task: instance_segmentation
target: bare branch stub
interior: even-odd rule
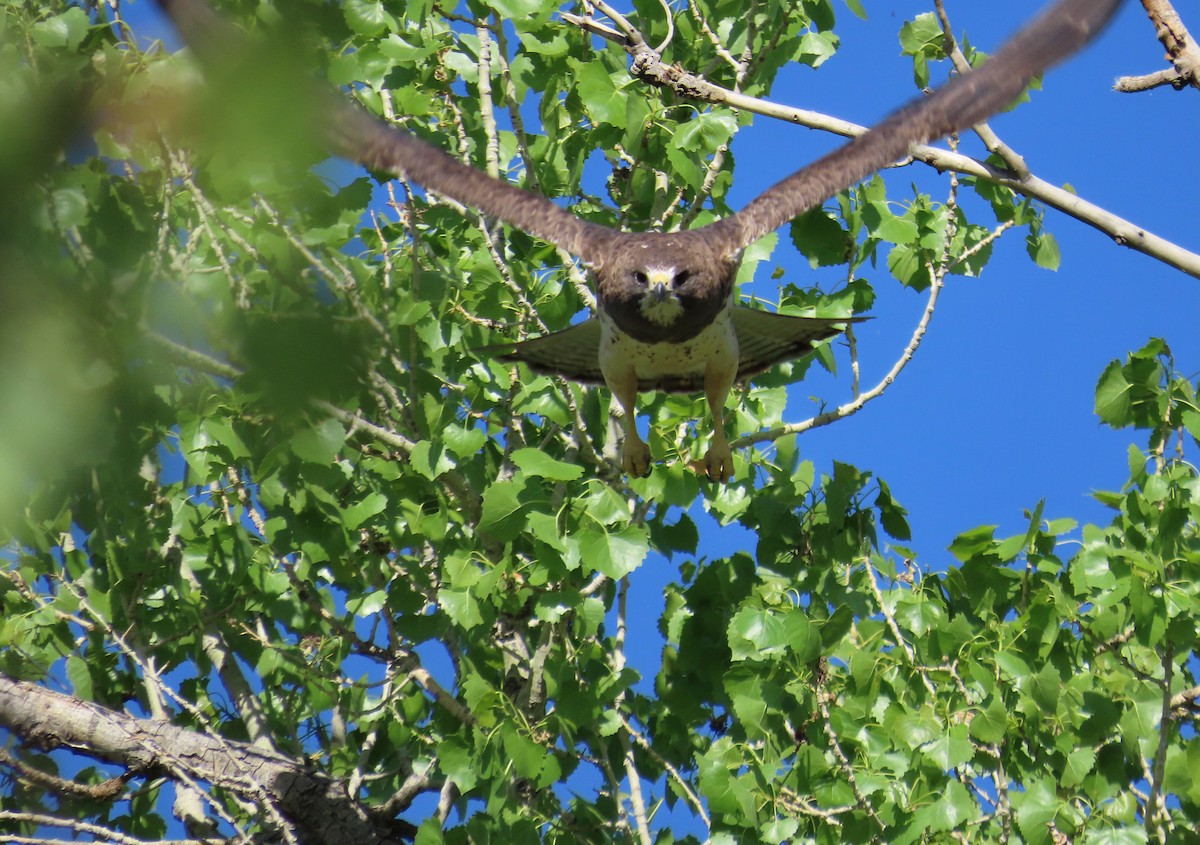
[[[1142,4],[1155,30],[1156,36],[1166,50],[1166,58],[1173,66],[1173,70],[1163,70],[1149,74],[1120,77],[1113,86],[1116,91],[1127,93],[1140,92],[1167,85],[1179,90],[1189,85],[1200,91],[1200,46],[1192,36],[1169,0],[1142,0]]]

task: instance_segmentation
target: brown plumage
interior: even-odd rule
[[[539,338],[489,348],[492,354],[581,381],[606,383],[625,410],[624,470],[638,476],[649,470],[650,456],[633,423],[637,391],[651,389],[691,391],[703,388],[714,418],[714,440],[704,459],[709,477],[724,482],[732,476],[732,458],[723,426],[723,406],[733,382],[810,351],[813,345],[840,332],[854,318],[832,319],[786,316],[751,310],[737,303],[734,281],[743,248],[908,152],[910,147],[969,127],[1013,102],[1033,78],[1081,48],[1110,20],[1122,0],[1060,0],[1015,35],[981,67],[904,106],[869,131],[777,183],[731,217],[689,231],[673,233],[626,233],[581,220],[546,198],[492,178],[406,132],[379,120],[343,97],[321,93],[328,144],[335,152],[377,170],[403,177],[557,245],[582,259],[593,270],[599,314],[574,327]],[[210,60],[229,34],[202,0],[158,0],[191,45]]]

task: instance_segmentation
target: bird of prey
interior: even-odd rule
[[[585,382],[605,382],[624,410],[623,470],[635,476],[649,472],[650,451],[636,431],[636,394],[644,390],[704,391],[714,421],[713,439],[703,461],[709,478],[723,483],[732,477],[732,459],[722,412],[733,383],[809,351],[815,343],[835,335],[856,318],[825,319],[789,316],[752,309],[738,303],[734,280],[743,250],[753,242],[904,155],[911,147],[970,127],[1015,101],[1033,77],[1077,51],[1099,32],[1119,7],[1121,0],[1058,0],[1006,43],[978,69],[954,78],[930,95],[913,100],[862,135],[780,181],[730,217],[688,231],[630,233],[585,221],[550,200],[467,166],[436,147],[380,119],[330,90],[319,95],[327,142],[334,152],[378,171],[405,178],[577,255],[590,270],[596,290],[597,315],[562,331],[493,349],[500,358],[526,362],[531,368]],[[159,0],[186,40],[204,58],[219,60],[220,41],[230,35],[201,0]]]

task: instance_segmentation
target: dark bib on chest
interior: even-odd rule
[[[636,340],[646,343],[666,342],[679,343],[692,339],[711,323],[726,304],[726,298],[682,299],[683,310],[673,322],[664,324],[647,319],[642,312],[638,299],[603,303],[602,307],[620,330]]]

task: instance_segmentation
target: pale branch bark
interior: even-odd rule
[[[706,828],[711,828],[711,820],[706,810],[704,803],[694,791],[678,769],[656,751],[650,741],[633,727],[627,717],[619,711],[615,711],[617,716],[629,737],[631,738],[664,769],[684,795]]]
[[[1161,655],[1163,674],[1161,685],[1162,690],[1158,729],[1158,742],[1152,764],[1151,790],[1147,799],[1144,817],[1145,830],[1148,839],[1155,838],[1165,845],[1170,821],[1165,804],[1164,780],[1167,754],[1171,746],[1170,737],[1175,729],[1171,717],[1173,701],[1171,690],[1175,667],[1175,645],[1168,641]]]
[[[226,838],[216,838],[173,840],[146,840],[124,834],[105,826],[72,819],[58,817],[43,813],[12,812],[0,810],[0,822],[11,822],[35,825],[47,829],[62,828],[74,834],[68,839],[56,839],[41,835],[29,837],[0,833],[0,843],[13,843],[17,845],[74,845],[80,841],[92,841],[110,843],[114,845],[229,845]],[[38,830],[43,835],[45,830]]]
[[[416,829],[405,821],[372,819],[365,808],[348,796],[342,783],[308,769],[304,761],[249,744],[211,737],[161,721],[137,718],[0,674],[0,724],[32,745],[44,748],[68,748],[82,754],[127,768],[133,776],[172,776],[171,769],[185,764],[193,778],[250,799],[264,791],[275,806],[296,829],[305,845],[340,845],[345,842],[387,845],[412,839]]]
[[[973,127],[975,132],[988,150],[1001,157],[1017,179],[1024,179],[1030,177],[1030,171],[1024,159],[1000,139],[985,121]],[[943,32],[943,49],[951,60],[959,74],[971,73],[971,65],[955,39],[943,0],[935,0],[935,7]]]
[[[1178,90],[1188,85],[1200,91],[1200,46],[1192,36],[1169,0],[1141,0],[1148,17],[1155,28],[1156,37],[1166,50],[1166,59],[1171,62],[1174,70],[1164,70],[1145,75],[1119,78],[1113,87],[1117,90],[1124,92],[1142,91],[1168,83]]]
[[[131,776],[126,772],[97,784],[85,784],[55,775],[24,763],[11,755],[4,749],[0,747],[0,766],[7,767],[15,770],[20,778],[64,796],[83,797],[102,802],[114,800],[125,791],[125,787]]]
[[[877,812],[868,797],[863,793],[858,784],[853,765],[843,749],[833,723],[832,716],[829,706],[829,693],[824,690],[818,690],[816,698],[824,732],[828,741],[830,750],[837,761],[840,769],[856,800],[858,808],[866,812],[880,831],[886,830],[887,825]]]
[[[163,681],[152,660],[148,661],[131,646],[124,635],[113,628],[108,619],[96,611],[75,582],[65,579],[60,583],[77,599],[81,611],[106,633],[107,637],[137,668],[148,696],[152,723],[164,723],[171,717],[164,704],[169,700],[189,715],[203,732],[203,736],[216,744],[218,748],[226,748],[224,738],[217,733],[208,717],[192,702],[180,696]],[[159,759],[163,775],[178,784],[177,797],[173,810],[186,826],[209,825],[203,806],[207,805],[234,830],[238,843],[250,843],[250,838],[235,818],[226,811],[222,804],[202,789],[186,761],[176,757],[165,745]],[[299,845],[293,826],[275,805],[270,794],[264,790],[252,773],[247,770],[240,772],[253,794],[246,797],[261,807],[285,845]]]
[[[1177,715],[1187,715],[1188,712],[1196,708],[1200,699],[1200,686],[1195,686],[1181,692],[1172,697],[1171,702],[1172,711]]]
[[[638,840],[642,845],[650,845],[651,839],[640,777],[633,754],[632,745],[626,732],[621,732],[619,736],[623,763],[629,788],[630,803]],[[627,631],[626,620],[629,581],[626,576],[619,581],[617,600],[617,622],[612,655],[612,670],[614,676],[619,676],[626,664],[625,644]],[[613,707],[619,718],[625,699],[625,692],[621,691],[613,702]],[[625,815],[623,801],[621,814]]]
[[[864,570],[868,578],[872,593],[880,612],[893,636],[895,643],[900,646],[907,659],[909,666],[916,671],[933,700],[937,700],[937,690],[928,673],[921,665],[913,648],[900,628],[884,597],[878,582],[874,566],[869,559],[864,562]]]
[[[942,171],[955,171],[961,174],[991,181],[1009,188],[1022,195],[1035,199],[1108,235],[1119,245],[1126,246],[1200,279],[1200,255],[1149,232],[1139,226],[1033,175],[1023,178],[967,156],[930,145],[915,145],[910,150],[911,158]],[[743,110],[850,138],[865,134],[867,127],[814,111],[789,107],[728,90],[680,67],[666,64],[647,44],[635,27],[605,4],[595,5],[618,25],[619,31],[579,16],[564,14],[564,19],[570,23],[619,44],[631,57],[630,74],[649,84],[669,89],[682,98]]]
[[[1114,90],[1123,93],[1137,93],[1168,85],[1178,90],[1186,86],[1189,81],[1184,75],[1173,69],[1163,69],[1149,74],[1130,76],[1124,76],[1117,79],[1113,86]]]

